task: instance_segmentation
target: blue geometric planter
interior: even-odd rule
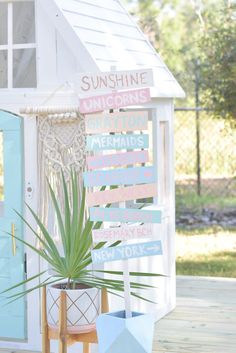
[[[99,353],[152,353],[152,349],[154,328],[154,317],[150,314],[145,314],[134,312],[132,312],[132,318],[125,318],[125,311],[121,311],[117,312],[103,314],[99,316],[96,322],[99,349]]]

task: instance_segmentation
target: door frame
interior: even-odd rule
[[[37,212],[37,204],[38,200],[37,195],[37,171],[37,130],[36,117],[23,117],[10,112],[5,111],[5,112],[19,117],[22,121],[22,134],[23,144],[22,148],[23,158],[22,157],[23,164],[22,168],[23,172],[23,202],[25,202],[33,209]],[[41,317],[40,310],[40,294],[38,290],[27,295],[26,302],[26,319],[27,339],[24,341],[15,340],[17,341],[0,341],[0,348],[26,350],[41,350],[41,328],[40,321]],[[27,268],[27,277],[32,277],[39,271],[39,260],[37,255],[30,249],[25,247],[25,252],[27,260],[26,264]],[[31,225],[35,224],[32,216],[25,206],[23,207],[24,216]],[[32,234],[30,230],[23,226],[24,238],[27,242],[32,242]],[[31,187],[32,192],[29,192],[28,187]],[[36,311],[35,308],[39,308]]]

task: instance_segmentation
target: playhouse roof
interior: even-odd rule
[[[184,97],[184,92],[174,77],[138,26],[123,6],[119,0],[41,0],[41,2],[57,29],[64,39],[78,60],[82,71],[110,71],[113,67],[117,70],[125,70],[141,68],[153,68],[155,87],[153,95],[157,97]]]

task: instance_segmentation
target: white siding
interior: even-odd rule
[[[51,0],[56,5],[64,19],[70,27],[72,32],[71,39],[76,35],[80,44],[86,51],[95,64],[94,70],[109,71],[113,65],[117,70],[132,69],[142,67],[153,68],[156,79],[155,83],[157,96],[167,96],[171,97],[184,96],[184,92],[145,36],[122,5],[119,0]],[[165,90],[159,86],[164,83]],[[56,16],[55,12],[52,16]]]
[[[87,47],[92,57],[97,61],[103,60],[107,59],[107,68],[109,71],[110,60],[115,60],[120,68],[124,68],[128,60],[132,67],[143,64],[150,65],[164,66],[163,62],[160,62],[160,58],[156,56],[154,49],[150,45],[137,26],[131,19],[129,15],[117,1],[113,0],[108,0],[99,5],[98,1],[66,0],[55,0],[66,18],[79,37]],[[96,48],[100,44],[102,51],[104,47],[104,52],[102,57],[100,50]],[[119,57],[117,54],[117,48],[119,48]]]

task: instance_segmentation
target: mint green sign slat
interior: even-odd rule
[[[1,291],[25,279],[24,266],[24,250],[22,244],[16,241],[16,252],[14,257],[12,249],[12,238],[4,232],[11,233],[13,224],[15,228],[15,235],[20,237],[23,233],[23,228],[21,220],[17,216],[14,211],[15,209],[22,213],[23,207],[22,195],[23,191],[22,166],[22,142],[21,119],[12,114],[0,111],[0,129],[3,139],[3,168],[4,172],[3,179],[3,201],[1,201],[0,216],[0,273],[4,273],[4,276],[0,276],[0,283]],[[15,340],[25,340],[27,336],[26,333],[26,316],[25,299],[22,298],[8,305],[5,305],[7,301],[6,296],[2,295],[0,298],[0,338]],[[24,287],[20,287],[16,290],[12,290],[11,294],[22,291]]]
[[[161,241],[157,240],[159,241],[154,241],[142,243],[132,244],[114,247],[103,248],[98,250],[93,250],[91,254],[92,254],[92,260],[94,264],[98,264],[115,261],[122,260],[128,260],[128,259],[144,257],[158,255],[162,255],[162,248]]]
[[[107,185],[105,186],[112,185],[122,185],[148,183],[152,183],[156,182],[156,175],[154,167],[135,167],[133,168],[126,168],[113,170],[85,172],[83,175],[84,185],[87,187],[100,186]]]
[[[156,223],[161,223],[161,218],[162,214],[161,211],[157,210],[132,209],[120,208],[115,208],[95,207],[89,208],[90,218],[91,221],[96,221],[119,222],[133,222]]]
[[[87,142],[86,146],[87,150],[91,151],[108,150],[117,150],[128,149],[126,150],[139,149],[148,148],[149,146],[149,135],[147,134],[129,134],[125,135],[119,134],[115,134],[117,135],[97,135],[87,136]]]

